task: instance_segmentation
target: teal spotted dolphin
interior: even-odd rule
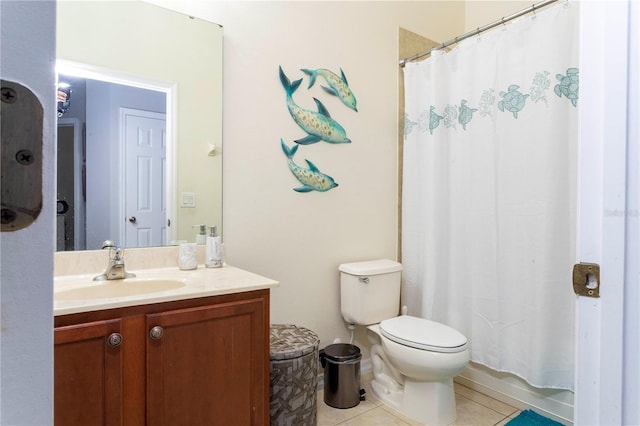
[[[296,144],[307,145],[323,141],[336,144],[343,143],[350,143],[351,141],[346,135],[344,128],[341,125],[331,118],[329,113],[323,104],[318,99],[313,98],[318,108],[318,112],[311,111],[300,107],[292,100],[292,95],[297,89],[303,79],[296,80],[292,84],[279,66],[279,73],[281,82],[286,92],[287,106],[292,117],[301,129],[309,135],[301,139],[295,140]]]
[[[323,77],[330,87],[321,86],[324,91],[339,98],[346,106],[357,112],[356,99],[352,91],[349,86],[344,71],[340,68],[341,76],[339,76],[327,69],[318,69],[314,70],[304,69],[300,69],[302,71],[310,76],[308,88],[311,88],[314,84],[317,76]]]
[[[293,157],[297,151],[299,145],[295,145],[291,148],[288,147],[281,138],[281,145],[284,152],[287,157],[289,168],[292,173],[303,185],[303,186],[294,189],[294,191],[301,192],[309,192],[313,190],[323,192],[327,191],[338,186],[332,177],[322,173],[319,170],[311,161],[304,159],[310,168],[307,169],[299,166],[293,161]]]

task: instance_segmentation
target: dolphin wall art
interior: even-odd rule
[[[281,83],[285,90],[288,110],[297,125],[309,135],[301,139],[295,140],[296,144],[307,145],[323,141],[336,144],[343,143],[350,143],[351,141],[346,135],[344,128],[341,125],[331,118],[329,113],[323,104],[318,99],[313,98],[318,108],[318,112],[316,112],[302,108],[295,103],[292,98],[292,94],[296,91],[303,79],[296,80],[292,83],[284,73],[281,67],[279,67],[279,74]]]
[[[314,70],[306,69],[300,69],[302,71],[310,76],[308,88],[311,88],[314,84],[317,76],[323,77],[329,85],[329,87],[321,86],[325,92],[338,97],[346,106],[357,112],[356,99],[352,91],[349,86],[344,71],[340,68],[341,76],[339,76],[327,69],[318,69]]]
[[[287,157],[289,168],[292,174],[304,185],[293,190],[297,192],[309,192],[313,190],[323,192],[327,191],[338,186],[332,177],[322,173],[319,170],[311,161],[305,159],[309,167],[308,169],[299,166],[293,161],[293,157],[297,151],[299,145],[295,145],[290,149],[281,138],[281,144],[283,151]]]

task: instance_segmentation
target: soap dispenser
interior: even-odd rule
[[[210,226],[210,234],[206,237],[205,258],[205,266],[208,268],[217,268],[223,266],[223,258],[221,242],[220,238],[217,234],[217,230],[216,226]]]
[[[199,225],[194,225],[191,227],[197,227],[199,228],[199,232],[196,236],[195,240],[196,244],[205,244],[206,242],[207,237],[206,232],[206,226],[205,224],[201,224]]]

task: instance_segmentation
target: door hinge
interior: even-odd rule
[[[36,95],[28,88],[12,81],[1,80],[0,101],[0,137],[2,178],[0,182],[0,195],[1,205],[0,216],[1,232],[16,231],[27,227],[33,223],[40,214],[43,204],[42,176],[43,172],[43,124],[44,110]]]

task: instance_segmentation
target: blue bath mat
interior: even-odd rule
[[[526,410],[521,412],[518,416],[506,423],[506,425],[511,426],[562,426],[562,424],[553,420],[543,416],[531,410]]]

